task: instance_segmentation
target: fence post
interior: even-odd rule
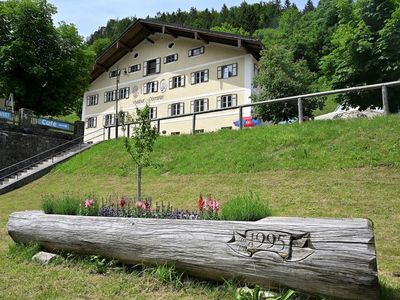
[[[157,119],[157,129],[159,135],[160,133],[160,119]]]
[[[111,136],[111,127],[108,127],[108,140],[110,140]]]
[[[389,108],[388,97],[387,86],[383,85],[382,88],[382,96],[383,108],[383,112],[385,116],[389,115]]]
[[[242,129],[243,127],[243,109],[241,105],[239,108],[239,129]]]
[[[298,120],[299,124],[302,124],[303,122],[303,107],[302,98],[299,97],[298,100]]]
[[[130,135],[130,124],[127,124],[127,136],[129,139]]]
[[[105,139],[105,127],[103,127],[103,142]]]
[[[192,125],[192,135],[195,135],[196,127],[196,116],[195,112],[193,112]]]

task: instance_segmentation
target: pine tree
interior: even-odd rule
[[[304,13],[306,13],[314,10],[315,8],[313,3],[312,0],[308,0],[306,4],[305,5],[303,12]]]

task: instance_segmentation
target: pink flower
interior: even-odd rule
[[[144,204],[140,201],[137,201],[136,204],[136,208],[138,209],[142,209]]]
[[[217,212],[218,212],[219,208],[220,208],[219,203],[219,201],[215,201],[214,207],[214,211]]]
[[[92,199],[86,199],[84,203],[85,208],[88,208],[93,207],[95,201]]]

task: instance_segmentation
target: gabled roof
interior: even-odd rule
[[[204,41],[206,43],[212,42],[239,47],[243,47],[258,60],[260,57],[260,52],[262,48],[261,42],[255,38],[233,34],[217,32],[161,22],[152,20],[147,20],[139,19],[131,25],[106,49],[97,57],[94,67],[91,73],[91,80],[92,82],[100,76],[103,72],[107,72],[115,63],[129,52],[141,42],[147,38],[150,42],[149,36],[156,33],[164,33],[176,37],[180,36]]]

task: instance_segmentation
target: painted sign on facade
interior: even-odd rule
[[[11,112],[7,112],[2,110],[0,110],[0,119],[12,120],[12,114]]]
[[[70,131],[70,124],[58,121],[51,120],[42,118],[38,118],[37,120],[37,124],[44,126]]]

